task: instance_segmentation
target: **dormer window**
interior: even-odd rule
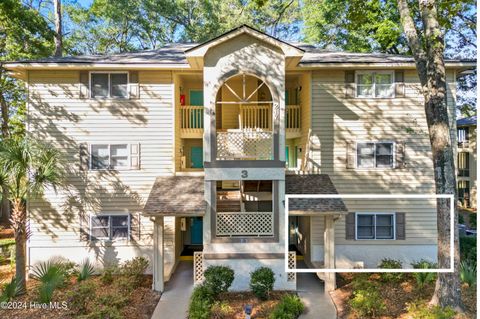
[[[394,71],[356,71],[356,97],[363,98],[390,98],[394,97]]]

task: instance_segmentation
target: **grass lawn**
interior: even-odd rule
[[[379,302],[385,306],[374,316],[359,315],[355,309],[351,306],[351,302],[354,297],[354,291],[355,281],[359,279],[360,274],[343,273],[338,275],[338,288],[331,294],[335,304],[339,312],[339,319],[345,319],[376,318],[389,319],[398,318],[402,319],[417,318],[440,318],[439,316],[423,317],[413,311],[414,306],[408,306],[415,304],[423,307],[427,304],[433,294],[435,282],[428,283],[422,288],[418,287],[415,280],[411,274],[404,274],[401,279],[396,282],[381,280],[380,274],[374,274],[362,275],[367,278],[367,281],[374,286],[379,295]],[[465,315],[454,318],[476,318],[476,287],[469,287],[465,285],[462,288],[462,299],[466,309]]]

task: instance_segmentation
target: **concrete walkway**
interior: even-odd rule
[[[180,261],[172,276],[165,286],[165,290],[162,295],[160,300],[155,309],[151,319],[183,319],[187,318],[187,313],[190,297],[193,290],[193,261]]]
[[[329,294],[324,292],[324,283],[319,279],[315,273],[297,273],[297,291],[305,306],[305,311],[298,319],[336,319],[336,310]]]

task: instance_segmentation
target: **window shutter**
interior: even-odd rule
[[[347,142],[346,151],[346,167],[349,169],[353,169],[356,167],[355,162],[355,158],[356,158],[355,154],[356,150],[356,147],[354,142]]]
[[[129,95],[130,99],[139,99],[140,97],[139,78],[139,76],[138,71],[130,71],[129,76]]]
[[[90,236],[90,224],[89,215],[85,212],[80,212],[80,218],[79,222],[80,230],[79,232],[81,241],[88,241]]]
[[[345,97],[348,98],[354,98],[355,96],[355,72],[353,71],[345,71]]]
[[[141,223],[140,222],[140,213],[132,213],[130,216],[130,227],[131,235],[130,233],[131,239],[131,240],[135,242],[139,242],[141,240],[140,227]]]
[[[401,212],[397,212],[395,216],[396,226],[396,239],[399,240],[405,240],[406,238],[406,232],[405,221],[406,223],[405,217],[405,213]]]
[[[79,153],[80,163],[79,165],[80,171],[88,171],[89,169],[89,151],[88,144],[86,143],[80,143],[80,148]]]
[[[406,164],[405,163],[405,142],[397,142],[395,145],[395,165],[397,169],[405,168]]]
[[[356,228],[355,221],[355,213],[353,212],[349,212],[346,216],[346,220],[345,225],[346,227],[345,232],[346,240],[355,240],[355,226]]]
[[[138,143],[134,144],[130,144],[131,163],[131,169],[137,170],[140,169],[140,144]]]
[[[89,72],[87,71],[80,71],[79,74],[79,98],[81,99],[85,99],[89,98]]]
[[[404,71],[398,70],[396,71],[395,72],[395,97],[404,97],[405,95],[404,73]]]

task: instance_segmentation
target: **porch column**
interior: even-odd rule
[[[156,217],[154,225],[154,241],[153,272],[153,290],[160,292],[163,292],[164,288],[164,217]]]
[[[335,245],[334,240],[335,236],[334,229],[334,216],[331,214],[325,216],[324,244],[324,264],[326,269],[331,269],[335,268]],[[332,291],[336,288],[336,284],[335,273],[325,273],[325,291]]]

